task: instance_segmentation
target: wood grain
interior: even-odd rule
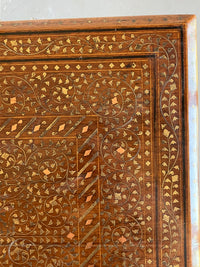
[[[195,17],[191,15],[179,15],[175,16],[159,16],[57,20],[14,22],[2,22],[0,26],[0,218],[0,266],[7,266],[117,266],[131,266],[135,267],[158,266],[174,267],[199,266],[199,244],[197,150],[197,129],[195,121],[197,113],[197,90],[195,62]]]

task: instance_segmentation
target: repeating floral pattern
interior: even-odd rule
[[[180,64],[178,59],[179,47],[178,41],[179,29],[169,34],[162,30],[155,34],[151,32],[143,33],[128,30],[123,32],[94,34],[70,34],[64,37],[57,34],[26,37],[25,33],[19,38],[10,37],[0,41],[0,57],[32,58],[61,57],[71,58],[76,56],[101,55],[104,60],[67,60],[63,63],[36,62],[25,64],[18,63],[0,64],[0,107],[1,121],[0,130],[5,139],[1,138],[0,156],[1,168],[0,173],[1,189],[0,216],[1,232],[0,243],[9,248],[0,250],[1,266],[77,266],[118,266],[116,262],[121,261],[121,266],[133,266],[142,267],[155,265],[156,249],[162,250],[160,261],[161,266],[182,266],[185,260],[180,257],[183,249],[181,243],[184,237],[181,229],[183,225],[183,212],[180,208],[182,186],[180,128],[179,116],[181,107],[181,97],[179,84]],[[153,139],[159,137],[159,151],[154,151]],[[156,185],[158,189],[157,197],[161,205],[157,206],[154,189]],[[121,60],[107,58],[109,55],[124,56]],[[155,222],[161,226],[162,232],[156,233]],[[156,238],[159,239],[161,248],[155,248]],[[153,105],[156,105],[155,124],[153,116]],[[155,166],[154,153],[158,158],[159,166]],[[156,61],[158,73],[154,74]],[[152,212],[157,207],[157,217]],[[134,59],[135,55],[140,55],[141,59]],[[153,83],[158,77],[158,85]],[[133,59],[126,59],[127,54]]]

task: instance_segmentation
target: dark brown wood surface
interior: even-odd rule
[[[0,24],[0,266],[38,266],[79,266],[95,267],[99,266],[132,267],[162,266],[169,267],[198,266],[198,239],[197,198],[194,183],[197,182],[195,157],[196,137],[196,109],[195,50],[195,17],[191,15],[136,17],[10,22]]]

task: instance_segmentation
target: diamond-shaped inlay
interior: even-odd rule
[[[145,184],[147,185],[145,186],[150,187],[151,185],[151,183],[149,182]]]
[[[146,157],[147,156],[151,155],[150,154],[150,153],[147,149],[145,152]]]
[[[70,67],[70,65],[66,64],[65,67],[67,69],[71,68]]]
[[[146,65],[145,63],[143,66],[144,69],[147,69],[148,67],[147,63]]]
[[[150,221],[151,219],[150,215],[149,217],[148,215],[147,220]]]
[[[119,242],[122,243],[122,244],[126,242],[128,240],[123,236],[122,236],[117,240],[121,241]]]
[[[93,243],[94,242],[88,242],[86,245],[85,249],[90,249],[92,247]]]
[[[17,128],[17,124],[14,124],[13,126],[12,124],[11,131],[15,131]]]
[[[90,225],[91,224],[93,220],[91,219],[90,219],[86,221],[85,225]]]
[[[55,70],[59,70],[60,68],[57,64],[54,68]]]
[[[68,238],[72,240],[73,239],[75,235],[74,234],[70,232],[67,236]]]
[[[88,126],[86,126],[82,128],[82,133],[86,133],[88,130]]]
[[[43,169],[43,173],[46,175],[49,175],[51,173],[48,168],[44,170]]]
[[[151,134],[149,130],[148,130],[144,133],[148,136]]]
[[[16,102],[16,97],[12,97],[11,99],[10,97],[10,104],[15,104]]]
[[[113,105],[118,103],[117,97],[115,97],[112,99],[112,103]]]
[[[48,68],[47,64],[46,66],[45,64],[43,67],[44,70],[47,70]]]
[[[35,132],[39,131],[40,127],[40,125],[36,125],[34,128],[34,132]]]
[[[86,179],[91,177],[93,172],[91,171],[87,173],[85,177]]]
[[[66,95],[68,94],[68,89],[64,87],[62,89],[62,93]]]
[[[59,127],[58,131],[60,132],[60,131],[64,130],[65,126],[65,124],[61,124]]]
[[[90,154],[92,150],[90,149],[91,150],[86,150],[84,154],[84,156],[86,156],[90,155]]]
[[[90,202],[93,196],[94,195],[89,195],[91,196],[87,196],[86,201],[86,202]]]
[[[117,150],[118,153],[123,154],[125,151],[126,150],[121,147],[120,146]]]

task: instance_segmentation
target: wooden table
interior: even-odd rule
[[[198,198],[197,151],[197,125],[196,66],[195,17],[190,15],[156,16],[15,22],[2,22],[0,28],[0,266],[35,266],[39,267],[62,266],[79,266],[95,267],[99,266],[132,267],[162,266],[169,267],[199,267],[198,241]]]

